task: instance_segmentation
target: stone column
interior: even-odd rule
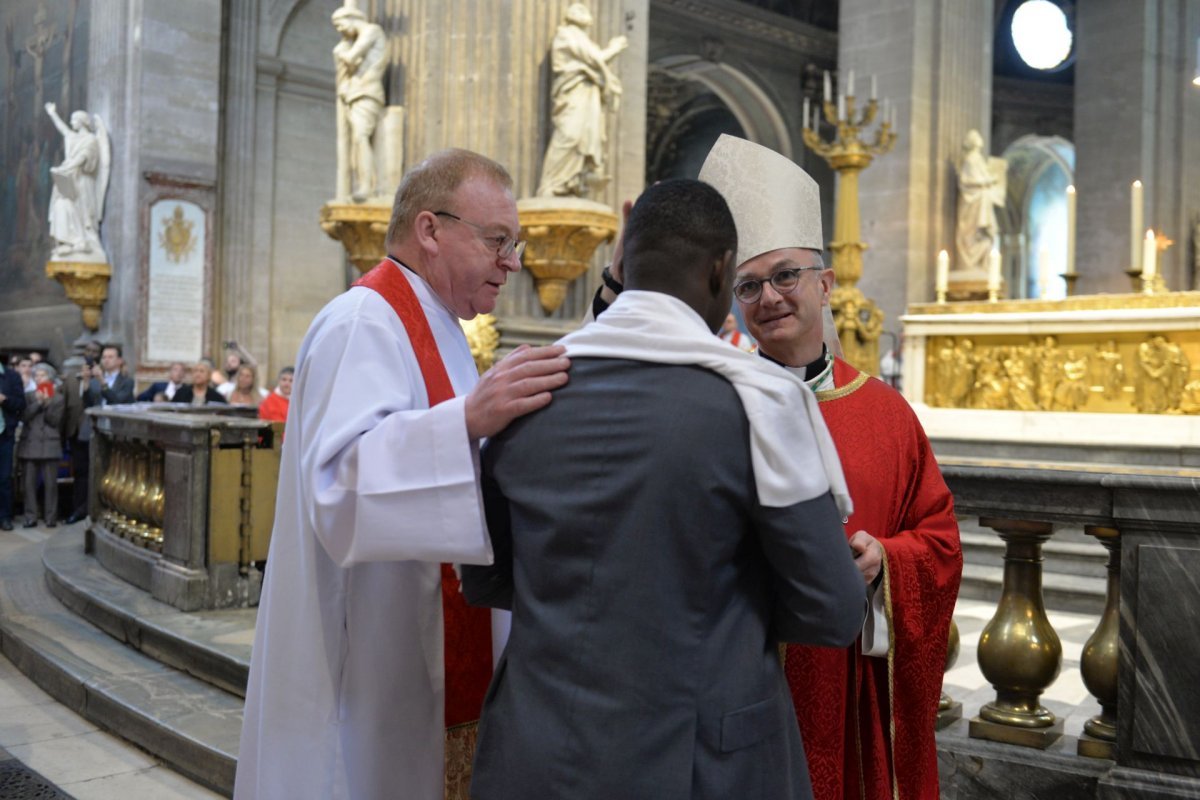
[[[517,198],[529,196],[536,190],[550,127],[550,44],[570,0],[515,0],[505,3],[476,3],[469,0],[382,0],[380,20],[396,20],[391,32],[395,54],[389,102],[409,108],[403,147],[410,165],[431,152],[451,145],[475,150],[498,160],[513,173]],[[615,35],[627,35],[630,46],[612,62],[624,88],[619,112],[608,119],[608,171],[613,180],[598,201],[618,209],[622,199],[635,197],[644,186],[645,96],[647,65],[648,0],[589,0],[595,22],[589,33],[601,45]],[[522,271],[501,295],[496,314],[502,321],[514,318],[545,322],[530,276]],[[599,267],[571,286],[565,303],[550,319],[574,322],[581,318],[599,278]],[[603,245],[596,261],[602,266],[610,248]]]
[[[885,310],[885,330],[900,332],[899,317],[909,303],[932,300],[936,252],[942,248],[954,253],[957,161],[966,132],[974,127],[989,136],[991,111],[993,0],[965,3],[953,0],[842,0],[840,8],[838,67],[843,75],[852,68],[858,77],[858,96],[866,96],[870,74],[878,74],[880,96],[895,106],[898,139],[893,152],[876,160],[860,177],[860,204],[863,240],[868,244],[859,288]]]
[[[1200,34],[1200,6],[1186,0],[1097,0],[1076,5],[1077,53],[1075,87],[1076,184],[1078,195],[1077,265],[1082,293],[1131,291],[1125,271],[1130,268],[1130,183],[1139,178],[1144,186],[1144,226],[1164,233],[1176,243],[1160,257],[1160,271],[1172,291],[1197,286],[1189,242],[1200,206],[1200,90],[1191,85],[1197,38]]]
[[[89,111],[101,114],[111,131],[113,160],[102,231],[113,274],[98,338],[121,342],[131,371],[137,364],[145,328],[143,288],[150,238],[158,233],[144,229],[145,208],[151,186],[148,175],[211,187],[217,178],[219,98],[222,17],[220,0],[199,0],[181,5],[169,0],[144,0],[135,4],[122,0],[93,0],[89,36],[88,91]],[[206,211],[212,208],[211,192]]]

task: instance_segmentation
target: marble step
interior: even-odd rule
[[[173,668],[113,638],[63,605],[49,590],[43,568],[43,544],[30,544],[0,562],[0,650],[24,673],[58,701],[85,718],[144,749],[192,779],[219,792],[231,795],[243,712],[243,699],[207,682]],[[54,537],[69,536],[82,548],[82,529],[72,527]]]
[[[1108,552],[1100,543],[1089,537],[1084,541],[1058,540],[1057,535],[1043,545],[1044,570],[1048,573],[1059,573],[1100,580],[1102,586],[1107,576],[1107,566]],[[1003,567],[1005,544],[996,533],[987,531],[977,532],[962,530],[960,534],[965,560],[975,565]]]
[[[1100,616],[1104,608],[1106,584],[1103,579],[1046,571],[1043,575],[1043,599],[1047,609]],[[996,603],[1002,594],[1003,567],[974,564],[968,559],[964,564],[959,596],[966,598]]]
[[[87,621],[116,639],[166,664],[240,697],[244,697],[256,615],[256,609],[228,609],[192,612],[184,612],[153,598],[146,592],[116,577],[85,552],[81,538],[64,531],[47,541],[43,555],[46,582],[50,590],[61,603]]]

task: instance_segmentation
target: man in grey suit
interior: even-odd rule
[[[841,472],[814,400],[800,381],[762,359],[735,350],[713,335],[730,309],[736,233],[726,202],[706,183],[666,181],[647,190],[631,212],[625,235],[625,291],[599,319],[563,340],[573,358],[569,381],[545,408],[518,421],[489,442],[482,456],[484,499],[497,562],[491,567],[463,567],[468,602],[513,610],[512,632],[484,702],[471,796],[482,799],[811,798],[805,757],[777,649],[783,640],[842,648],[855,640],[865,615],[865,590],[846,543],[838,507],[849,510]]]

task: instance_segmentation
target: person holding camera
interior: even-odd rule
[[[61,431],[65,408],[65,400],[58,388],[54,368],[41,361],[33,370],[34,391],[26,393],[23,417],[24,428],[17,450],[24,474],[24,490],[25,528],[35,527],[39,516],[37,486],[40,475],[45,489],[45,521],[48,528],[57,526],[58,501],[57,480],[58,464],[62,456]]]

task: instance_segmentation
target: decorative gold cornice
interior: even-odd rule
[[[518,206],[522,237],[529,243],[522,264],[533,276],[540,303],[547,315],[557,309],[565,298],[568,284],[585,273],[591,258],[599,244],[614,238],[618,229],[617,213],[598,204],[588,203],[594,208],[579,208],[577,200],[560,207],[554,207],[548,198],[538,198],[532,201],[522,201]]]
[[[702,22],[744,35],[751,38],[780,45],[792,50],[833,61],[837,59],[837,34],[785,16],[762,10],[745,3],[720,2],[720,0],[653,0],[651,13],[659,10],[674,12]]]
[[[1151,295],[1141,294],[1104,294],[1076,296],[1058,300],[1017,299],[994,302],[913,303],[908,306],[907,314],[912,315],[952,315],[1107,310],[1150,309],[1193,307],[1200,308],[1200,291],[1185,291]]]

